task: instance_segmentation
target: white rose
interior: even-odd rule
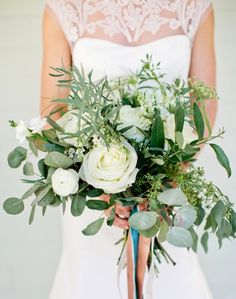
[[[79,121],[78,110],[77,110],[73,109],[75,110],[70,110],[65,113],[61,118],[57,120],[58,125],[63,128],[65,133],[76,133],[80,130],[84,129],[86,125],[86,120],[85,122],[82,118],[79,123]],[[66,139],[66,135],[61,132],[56,131],[58,132],[57,133],[59,140],[63,141],[76,147],[78,138],[76,137],[69,137],[68,134]]]
[[[122,135],[129,139],[133,139],[137,142],[141,142],[145,139],[145,135],[137,128],[139,128],[143,131],[145,131],[149,129],[150,125],[150,120],[149,120],[143,116],[141,107],[136,107],[134,108],[128,105],[124,105],[120,110],[118,119],[118,123],[120,123],[117,127],[118,130],[121,130],[126,127],[133,125],[133,127],[127,131],[125,131]]]
[[[75,170],[71,169],[65,170],[61,168],[58,168],[52,175],[51,179],[52,183],[52,187],[55,193],[59,195],[60,196],[68,196],[68,195],[76,193],[78,191],[79,185],[78,183],[79,177],[78,173]]]
[[[164,121],[164,127],[165,137],[168,139],[170,139],[175,142],[175,115],[170,113]],[[184,123],[183,130],[182,132],[184,141],[183,142],[182,148],[183,148],[188,144],[190,143],[197,138],[197,137],[193,129],[190,125],[188,121],[185,121]]]
[[[85,155],[82,165],[79,172],[79,177],[96,188],[103,189],[107,193],[117,193],[126,190],[128,186],[135,182],[136,177],[138,170],[136,167],[138,157],[134,148],[126,141],[124,141],[123,144],[110,144],[109,149],[104,145],[101,142]]]
[[[19,140],[20,145],[21,144],[25,141],[26,137],[31,135],[30,132],[27,127],[24,121],[19,121],[19,122],[15,128],[16,138],[16,139]]]

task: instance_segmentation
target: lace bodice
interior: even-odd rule
[[[212,8],[212,0],[46,0],[46,4],[51,8],[57,17],[71,48],[73,48],[76,42],[82,37],[98,38],[133,46],[143,44],[167,36],[177,34],[183,34],[188,36],[192,45],[195,34],[200,23],[207,14]]]

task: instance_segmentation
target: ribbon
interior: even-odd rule
[[[143,289],[144,279],[147,262],[148,257],[150,250],[150,244],[151,240],[150,238],[146,238],[140,235],[138,231],[131,227],[129,232],[127,244],[127,268],[128,290],[128,299],[143,299]],[[139,207],[140,206],[136,205],[131,212],[131,215],[139,211]]]

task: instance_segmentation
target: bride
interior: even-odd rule
[[[161,71],[166,73],[168,81],[178,77],[185,79],[190,75],[204,81],[211,86],[215,86],[214,21],[213,5],[211,0],[47,0],[45,8],[43,23],[43,57],[41,87],[41,116],[47,115],[56,104],[49,103],[52,98],[67,96],[69,91],[56,87],[56,78],[49,76],[50,67],[58,67],[62,65],[69,66],[73,63],[78,67],[82,66],[87,73],[93,68],[93,79],[96,80],[106,75],[110,78],[125,75],[138,69],[141,61],[147,53],[151,54],[154,61],[160,62]],[[98,212],[89,210],[78,218],[72,216],[68,208],[62,219],[63,245],[60,260],[51,290],[49,299],[116,299],[120,298],[117,285],[117,258],[121,247],[113,244],[122,237],[123,229],[128,227],[128,221],[129,209],[117,205],[115,222],[112,228],[104,226],[99,233],[91,238],[82,235],[81,230],[96,218]],[[164,261],[160,264],[158,278],[153,281],[152,290],[147,292],[145,281],[143,291],[144,299],[156,298],[161,299],[212,299],[205,277],[200,268],[196,254],[184,248],[176,248],[164,241],[164,246],[168,251],[175,262],[175,266],[168,264]],[[216,112],[216,101],[208,101],[207,108],[211,124],[214,124]],[[127,298],[127,286],[125,270],[121,275],[121,290],[123,298]],[[53,119],[58,119],[60,115],[56,114]]]

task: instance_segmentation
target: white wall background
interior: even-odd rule
[[[20,0],[0,0],[0,92],[1,96],[0,119],[0,174],[0,184],[1,204],[8,197],[22,195],[26,188],[18,179],[21,175],[21,171],[9,169],[6,160],[7,155],[16,145],[13,129],[9,127],[8,120],[28,119],[38,115],[39,107],[39,92],[41,57],[41,20],[44,1]],[[61,210],[51,209],[44,218],[37,212],[33,226],[28,226],[29,207],[19,216],[6,215],[0,207],[0,299],[48,299],[48,294],[58,262],[61,246],[60,216]],[[235,120],[236,104],[235,97],[236,69],[236,0],[215,0],[216,22],[216,44],[218,71],[218,91],[221,99],[217,121],[215,128],[225,127],[227,132],[222,143],[231,161],[234,173],[231,179],[227,180],[224,170],[216,164],[213,155],[208,156],[208,149],[204,150],[198,163],[206,167],[207,171],[207,177],[220,186],[225,193],[235,202],[236,170],[235,164],[236,160],[234,149],[236,124]],[[224,242],[223,250],[219,251],[217,242],[211,238],[210,250],[207,256],[201,250],[199,254],[202,266],[205,272],[215,299],[236,299],[235,275],[236,255],[236,242]]]

